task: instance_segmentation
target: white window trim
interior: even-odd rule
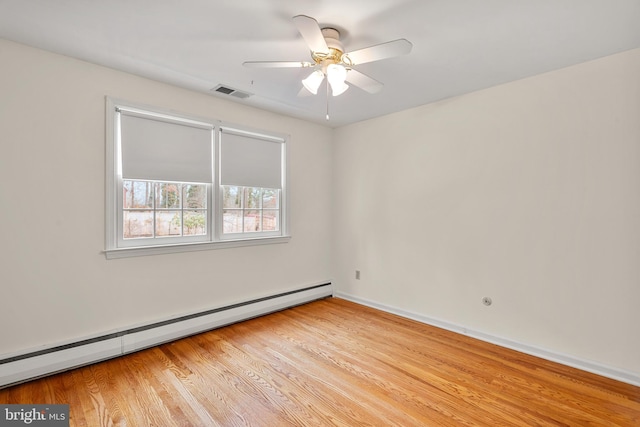
[[[221,221],[215,221],[216,218],[222,219],[222,196],[219,183],[219,133],[221,128],[231,128],[250,134],[265,135],[264,131],[210,119],[196,118],[154,107],[137,104],[122,100],[106,97],[106,155],[105,248],[103,252],[106,258],[110,259],[218,249],[248,246],[285,243],[291,239],[289,223],[288,167],[287,157],[288,145],[288,135],[269,133],[274,139],[278,139],[284,142],[283,159],[283,178],[280,203],[281,217],[281,232],[274,236],[267,232],[258,236],[251,234],[247,235],[237,234],[223,236]],[[115,111],[119,107],[129,110],[139,110],[169,117],[177,117],[185,120],[211,124],[214,130],[215,171],[210,193],[211,200],[208,215],[209,226],[208,235],[210,240],[161,244],[125,247],[119,246],[119,239],[117,222],[121,216],[121,204],[119,191],[122,178],[121,157],[120,148],[115,136],[119,134]]]
[[[287,236],[251,238],[245,238],[241,240],[228,240],[212,242],[199,242],[179,244],[121,248],[109,249],[104,251],[106,259],[115,259],[142,256],[156,255],[176,253],[200,251],[261,245],[287,243],[291,238],[290,234]]]

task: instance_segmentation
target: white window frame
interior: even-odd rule
[[[289,224],[289,206],[287,168],[288,135],[267,132],[233,124],[224,123],[218,120],[200,118],[108,97],[106,97],[106,229],[104,253],[107,259],[216,249],[243,246],[284,243],[290,241]],[[212,183],[207,183],[207,234],[199,236],[158,238],[150,239],[123,239],[122,232],[123,199],[121,194],[123,185],[118,110],[135,111],[168,119],[210,125],[214,131]],[[222,235],[222,194],[220,182],[220,133],[224,128],[256,136],[267,140],[278,141],[283,144],[282,155],[282,187],[280,193],[280,231],[230,234]]]

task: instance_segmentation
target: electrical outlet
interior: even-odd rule
[[[360,272],[361,271],[357,270],[355,272],[355,278],[356,280],[360,280]]]

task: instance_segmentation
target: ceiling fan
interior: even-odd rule
[[[410,52],[413,46],[407,39],[400,39],[368,47],[350,52],[346,52],[340,40],[340,32],[332,27],[321,28],[315,19],[305,15],[298,15],[292,18],[295,25],[310,49],[313,62],[297,61],[248,61],[243,63],[244,66],[258,68],[313,68],[311,74],[302,81],[303,87],[313,94],[317,94],[318,88],[326,76],[328,83],[334,96],[340,95],[349,88],[348,83],[370,93],[377,93],[384,87],[382,83],[354,69],[357,65],[402,55]]]

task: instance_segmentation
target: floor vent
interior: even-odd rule
[[[211,89],[211,91],[231,96],[242,99],[246,99],[252,95],[251,93],[245,92],[226,86],[220,84],[215,87]]]

